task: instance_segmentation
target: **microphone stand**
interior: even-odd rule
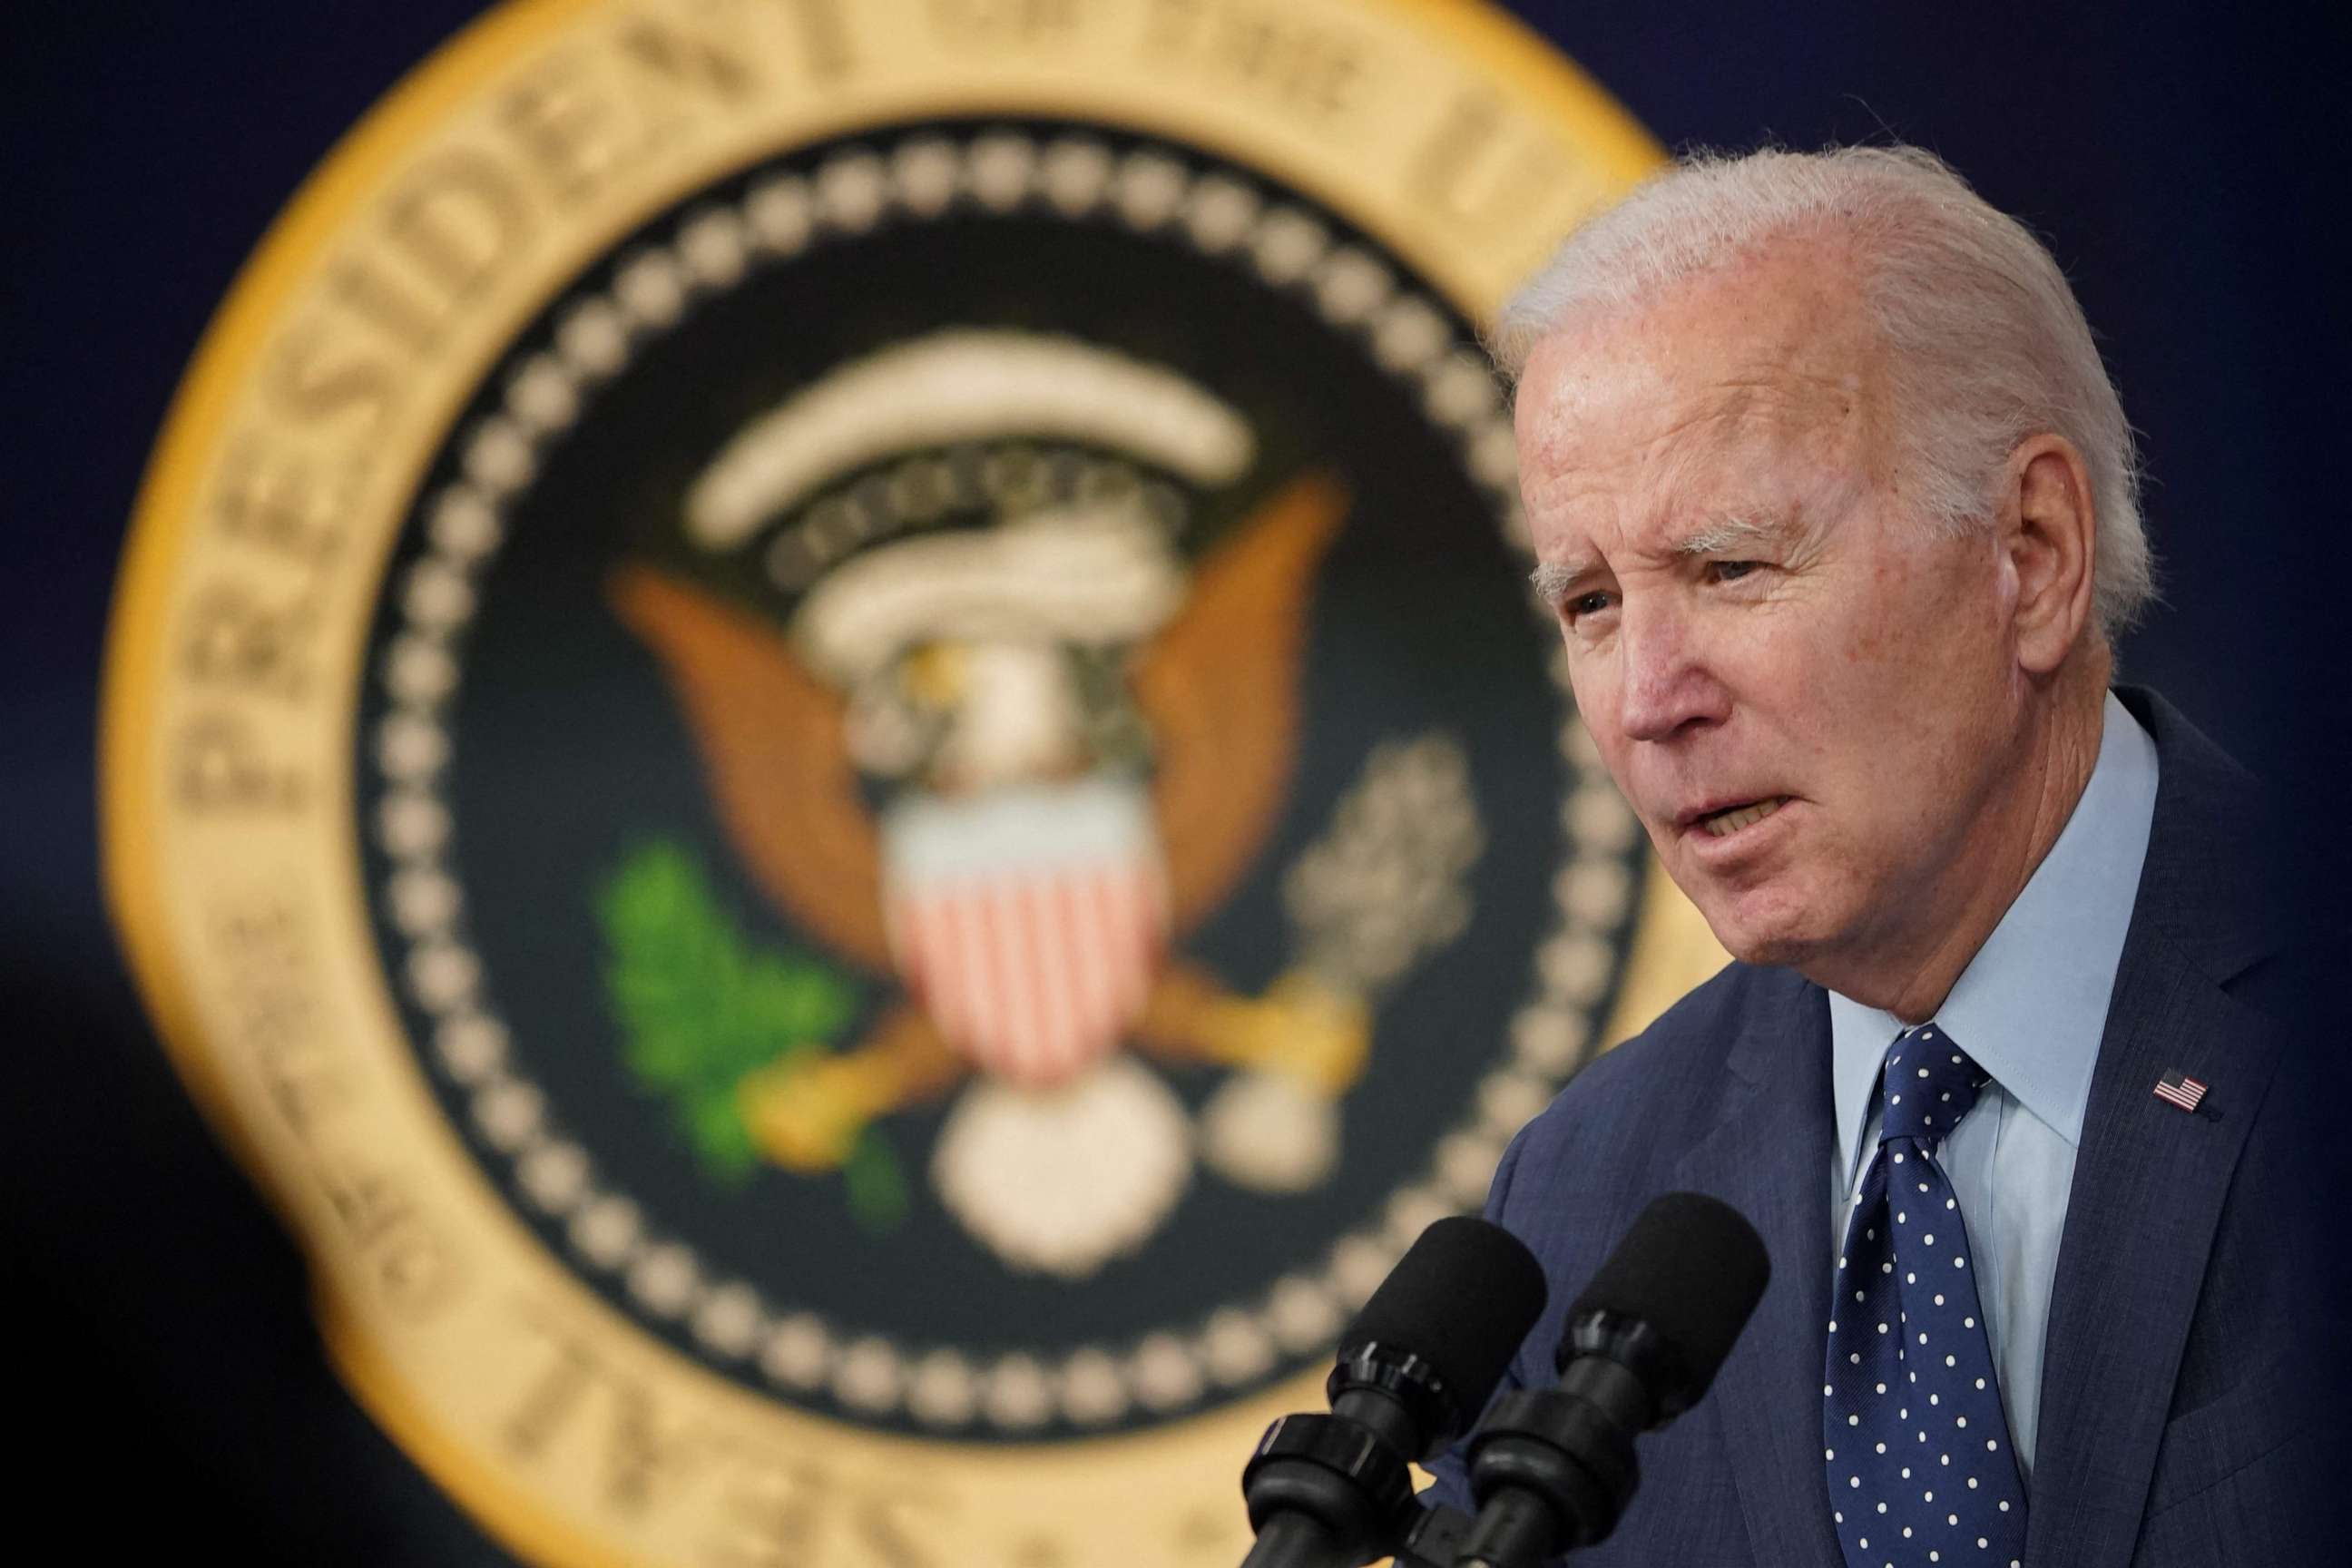
[[[1441,1504],[1424,1510],[1393,1556],[1398,1568],[1452,1568],[1475,1522],[1471,1516],[1460,1510]]]

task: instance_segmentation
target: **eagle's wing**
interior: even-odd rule
[[[1285,795],[1296,756],[1299,658],[1313,571],[1345,516],[1349,497],[1333,477],[1318,471],[1295,479],[1211,553],[1197,573],[1193,593],[1180,616],[1146,650],[1134,676],[1135,690],[1160,743],[1153,801],[1169,870],[1173,924],[1183,931],[1224,897],[1264,842]]]
[[[845,748],[842,699],[806,669],[782,632],[698,588],[652,569],[631,565],[614,574],[610,595],[619,616],[660,659],[696,735],[722,821],[759,884],[791,917],[852,960],[881,973],[890,968],[880,900],[878,837]]]

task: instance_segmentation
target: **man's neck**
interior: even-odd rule
[[[1799,966],[1815,983],[1914,1025],[1930,1019],[2027,884],[2074,812],[2096,765],[2100,748],[2107,661],[2100,658],[2094,670],[2074,671],[2063,690],[2049,693],[2049,710],[2029,729],[2011,776],[2017,781],[1979,819],[1970,843],[1953,861],[1954,875],[1966,880],[1918,903],[1939,912],[1932,926],[1891,932],[1867,957]]]

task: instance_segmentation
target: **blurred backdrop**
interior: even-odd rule
[[[416,0],[406,5],[188,5],[184,7],[9,6],[7,41],[7,547],[0,958],[15,1059],[5,1121],[8,1274],[24,1431],[58,1480],[92,1483],[100,1500],[53,1504],[106,1555],[220,1542],[255,1561],[495,1563],[507,1556],[362,1414],[322,1357],[297,1254],[207,1130],[152,1037],[99,899],[95,755],[100,637],[138,479],[198,335],[275,212],[383,91],[474,17],[478,6]],[[1511,8],[1665,147],[1904,138],[1944,153],[1991,200],[2044,234],[2077,287],[2142,438],[2165,602],[2121,648],[2124,678],[2153,686],[2307,810],[2325,854],[2347,761],[2334,468],[2343,416],[2343,60],[2315,7],[1971,7],[1947,15],[1857,5],[1538,5]],[[1446,1005],[1449,989],[1487,983],[1474,963],[1418,979],[1433,1026],[1504,1035],[1508,1004]],[[1484,836],[1549,815],[1560,759],[1537,758],[1522,797],[1482,797]],[[613,859],[607,909],[677,894],[657,846],[649,860]],[[1202,935],[1201,949],[1237,974],[1277,932],[1244,924]],[[1465,766],[1512,769],[1507,704],[1491,738],[1465,738]],[[1279,387],[1227,393],[1260,427],[1286,429]],[[1312,685],[1345,647],[1307,660],[1310,709],[1343,708],[1353,687]],[[1265,483],[1232,503],[1253,518],[1316,498]],[[1336,581],[1379,614],[1377,572],[1334,556]],[[1024,1246],[940,1195],[984,1254]],[[1311,737],[1302,786],[1334,803],[1368,775],[1315,773]],[[1472,937],[1508,948],[1506,976],[1527,964],[1528,931],[1478,925]],[[1441,792],[1449,761],[1420,752],[1400,775]],[[1513,886],[1478,884],[1484,909],[1517,909]],[[1382,721],[1416,737],[1412,692]],[[646,642],[661,645],[661,610],[643,598]],[[845,1203],[890,1207],[873,1180]],[[1334,416],[1379,429],[1380,408]],[[593,504],[597,474],[567,479]],[[518,649],[547,628],[514,626]],[[1515,659],[1516,643],[1469,658]]]

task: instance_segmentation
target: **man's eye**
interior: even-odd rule
[[[1565,606],[1569,617],[1571,621],[1583,616],[1602,613],[1611,604],[1611,596],[1606,591],[1593,591],[1575,595],[1568,600]]]
[[[1758,569],[1760,563],[1750,561],[1722,561],[1709,563],[1716,581],[1722,582],[1736,581],[1747,576]]]

